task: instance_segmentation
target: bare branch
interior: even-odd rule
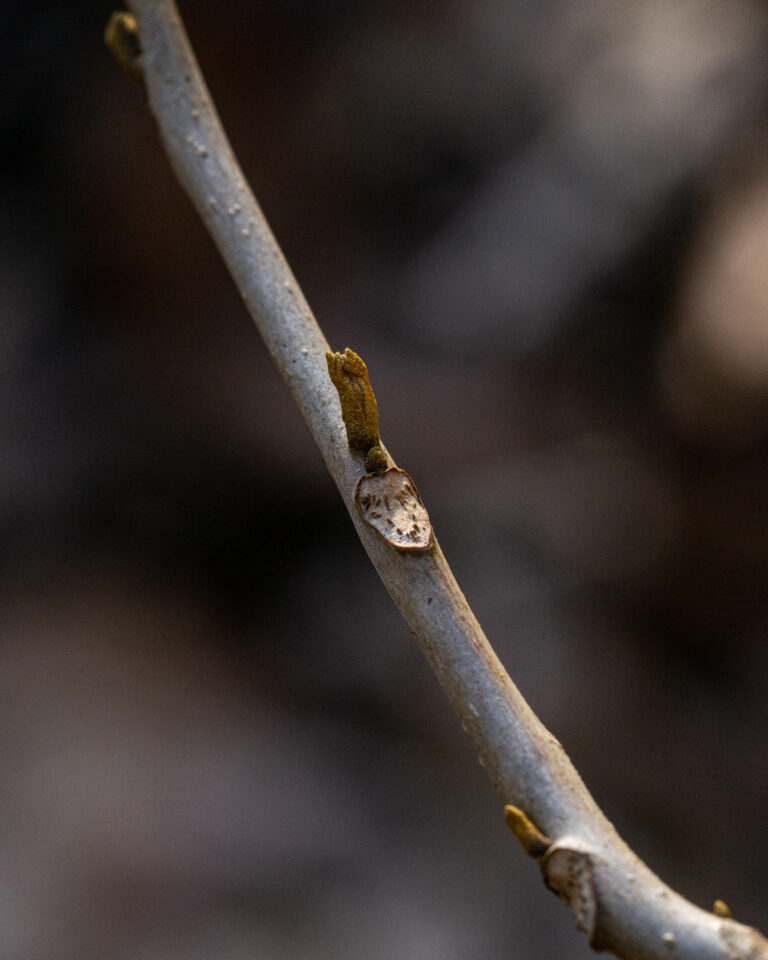
[[[682,958],[689,960],[768,960],[768,942],[756,931],[718,914],[696,908],[663,884],[627,847],[595,803],[555,737],[546,730],[520,695],[490,646],[458,586],[437,543],[428,550],[407,551],[394,548],[362,520],[354,504],[354,490],[365,470],[361,456],[349,448],[337,394],[327,372],[326,342],[237,164],[171,0],[128,0],[138,23],[146,90],[166,151],[181,183],[208,228],[269,351],[287,383],[326,462],[369,557],[410,628],[478,749],[481,761],[503,800],[519,809],[508,816],[529,853],[538,859],[547,885],[568,903],[596,950],[610,950],[627,960]]]

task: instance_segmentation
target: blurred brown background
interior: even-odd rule
[[[444,549],[476,613],[514,678],[629,842],[671,884],[704,907],[722,896],[740,920],[766,927],[768,752],[768,7],[745,0],[510,0],[383,3],[338,0],[188,1],[181,9],[231,139],[278,238],[334,348],[354,347],[371,368],[386,443],[418,482]],[[2,182],[0,186],[0,550],[0,955],[3,960],[208,960],[587,958],[590,954],[569,913],[542,887],[534,864],[521,854],[470,745],[360,548],[335,491],[213,248],[169,171],[139,89],[112,64],[101,43],[109,5],[21,1],[2,5]]]

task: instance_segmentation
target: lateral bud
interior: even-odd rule
[[[505,816],[507,824],[517,838],[526,854],[535,858],[541,858],[551,846],[552,841],[538,829],[523,811],[512,805],[506,805],[505,810]]]

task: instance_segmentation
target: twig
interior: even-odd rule
[[[539,861],[546,883],[569,904],[595,950],[610,950],[627,960],[681,958],[689,960],[768,960],[768,943],[756,930],[695,907],[664,885],[627,847],[595,803],[558,742],[538,720],[515,687],[485,637],[456,582],[437,543],[426,551],[404,551],[394,548],[362,521],[352,501],[356,484],[365,471],[361,456],[349,449],[336,393],[325,365],[328,346],[244,178],[222,128],[172,0],[128,0],[137,20],[146,90],[167,154],[182,184],[210,232],[271,355],[293,394],[345,503],[365,549],[478,749],[480,760],[507,807],[508,822],[530,854]]]

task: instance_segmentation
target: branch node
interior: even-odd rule
[[[393,546],[404,551],[426,551],[435,543],[430,520],[413,479],[404,471],[388,464],[388,458],[381,446],[378,423],[378,406],[364,361],[348,347],[344,354],[326,352],[329,375],[338,393],[349,446],[355,452],[365,454],[365,468],[367,473],[359,479],[354,491],[354,501],[362,519]]]

